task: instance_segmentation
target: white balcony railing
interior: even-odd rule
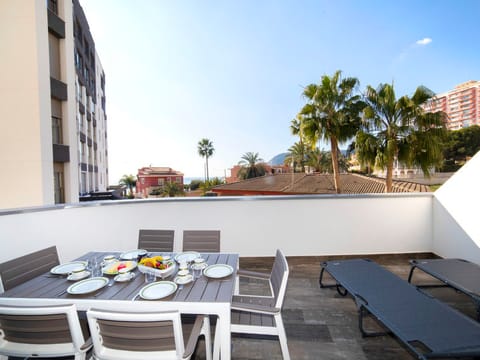
[[[190,229],[221,229],[221,251],[237,252],[242,256],[273,256],[276,248],[281,248],[289,256],[391,254],[390,253],[434,252],[443,257],[460,257],[480,263],[478,216],[474,210],[480,199],[478,185],[480,174],[480,159],[477,155],[434,194],[411,194],[259,197],[181,198],[146,200],[128,200],[115,202],[89,203],[0,212],[0,236],[2,240],[0,262],[55,244],[63,261],[71,260],[90,250],[112,251],[136,248],[139,229],[143,228],[175,230],[175,248],[180,251],[182,231]]]

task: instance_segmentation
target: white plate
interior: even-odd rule
[[[124,260],[137,260],[138,256],[142,256],[147,254],[147,251],[143,249],[135,249],[137,250],[132,250],[125,252],[120,255],[120,258]]]
[[[84,261],[74,261],[67,263],[58,265],[54,267],[50,270],[51,273],[59,275],[65,275],[70,273],[74,270],[78,269],[82,267],[86,267],[88,262]]]
[[[195,259],[201,256],[200,255],[198,252],[192,251],[188,251],[190,252],[184,252],[180,253],[175,256],[175,259],[178,263],[183,262],[191,262]]]
[[[85,271],[79,274],[74,273],[70,274],[67,278],[67,280],[72,281],[76,281],[84,279],[88,277],[91,273],[89,271]]]
[[[147,285],[140,290],[139,294],[143,299],[147,300],[151,300],[160,299],[168,296],[172,294],[177,290],[177,286],[174,282],[168,281],[158,281],[160,282],[155,282],[151,284]]]
[[[217,279],[218,278],[222,278],[230,275],[233,273],[233,269],[230,265],[224,264],[215,264],[209,266],[203,270],[203,274],[208,277]]]
[[[189,283],[193,281],[193,277],[190,273],[189,275],[183,276],[179,276],[175,277],[174,282],[177,284],[181,285]]]
[[[127,261],[115,261],[107,264],[102,268],[102,272],[105,274],[110,275],[117,275],[118,273],[118,266],[124,263],[125,267],[123,267],[129,271],[134,270],[136,266],[137,268],[137,263],[138,262],[129,260]]]
[[[102,277],[96,277],[94,278],[86,279],[78,282],[70,286],[67,290],[68,293],[76,295],[81,294],[85,294],[93,292],[107,285],[109,281],[108,278]]]

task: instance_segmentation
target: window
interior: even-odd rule
[[[58,117],[52,116],[52,140],[53,144],[63,144],[62,133],[62,119]]]
[[[58,15],[58,7],[57,0],[47,0],[47,6],[49,10]]]
[[[54,163],[54,197],[55,203],[65,203],[65,196],[64,181],[63,164],[59,163]]]
[[[158,178],[158,185],[162,187],[164,186],[164,183],[165,179],[163,178]]]

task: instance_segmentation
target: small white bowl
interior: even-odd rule
[[[116,260],[116,259],[114,255],[108,255],[103,258],[104,263],[110,263]]]
[[[179,270],[177,274],[177,276],[180,276],[181,277],[189,275],[189,271],[185,269],[186,270]]]
[[[194,258],[194,263],[197,264],[203,264],[205,260],[206,259],[200,258],[196,258],[195,260]]]

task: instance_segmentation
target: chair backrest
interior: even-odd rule
[[[0,354],[30,357],[33,356],[68,356],[82,353],[81,348],[85,341],[75,305],[61,305],[59,306],[32,307],[0,306]]]
[[[209,253],[220,252],[220,230],[185,230],[183,233],[183,251],[196,251],[200,252]]]
[[[0,275],[3,288],[5,291],[44,273],[49,271],[53,267],[59,264],[59,260],[57,250],[55,246],[54,246],[31,253],[8,261],[0,264]]]
[[[160,230],[144,229],[139,230],[138,247],[140,249],[144,249],[150,252],[172,252],[174,243],[174,230]]]
[[[272,287],[272,290],[275,301],[275,307],[282,308],[284,298],[286,290],[288,279],[289,273],[289,269],[287,261],[285,256],[281,250],[277,249],[275,258],[270,278],[270,282]]]
[[[154,358],[181,359],[184,352],[184,344],[180,314],[178,311],[146,313],[129,313],[105,311],[93,309],[86,311],[96,359],[101,360],[114,358],[120,360],[125,359]]]

